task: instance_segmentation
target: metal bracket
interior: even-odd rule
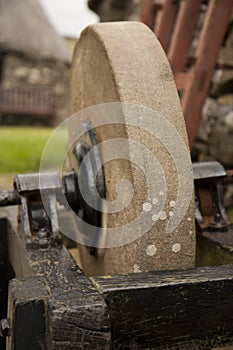
[[[95,147],[98,145],[96,133],[90,122],[82,124],[81,129],[87,131],[83,140],[74,145],[72,152],[75,164],[75,168],[78,169],[78,175],[69,175],[74,177],[76,193],[78,193],[80,210],[76,211],[77,215],[81,216],[82,220],[95,227],[96,227],[96,238],[95,247],[87,247],[90,254],[96,256],[97,252],[98,240],[101,240],[99,232],[103,224],[102,221],[102,202],[101,198],[106,198],[106,190],[104,172],[102,165],[101,156],[98,147]],[[83,190],[95,203],[95,209],[88,205],[85,200],[83,200],[80,190],[80,185]],[[68,180],[65,176],[66,188],[68,188],[67,181]],[[85,158],[85,160],[81,168],[81,164]],[[85,232],[84,234],[84,245],[85,243]],[[89,153],[89,157],[84,157]],[[73,205],[73,196],[71,202]],[[67,192],[68,198],[70,197]],[[78,208],[76,203],[76,208]]]
[[[20,197],[19,218],[18,218],[20,230],[23,234],[25,238],[27,247],[37,249],[47,249],[51,246],[62,246],[62,238],[59,229],[57,206],[57,201],[59,193],[63,190],[59,176],[55,173],[48,173],[46,174],[34,174],[16,175],[14,182],[14,187]],[[46,197],[47,203],[42,202],[41,196],[41,192],[46,192]]]
[[[197,225],[197,230],[201,232],[208,231],[213,233],[222,232],[227,232],[230,226],[230,221],[225,210],[224,205],[223,191],[222,182],[226,177],[226,171],[219,162],[213,161],[208,162],[201,162],[193,164],[193,171],[195,186],[195,199],[196,207],[195,209]]]

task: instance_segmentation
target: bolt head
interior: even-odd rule
[[[10,324],[9,319],[3,319],[1,320],[0,321],[0,333],[1,337],[5,337],[9,336],[10,330]]]

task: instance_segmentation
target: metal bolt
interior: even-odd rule
[[[215,216],[215,221],[210,223],[208,229],[212,232],[227,232],[228,228],[228,225],[224,220],[223,221],[220,213],[216,213]]]
[[[43,228],[39,230],[38,235],[38,239],[39,247],[43,250],[45,250],[49,248],[49,243],[47,235],[47,229]]]
[[[215,216],[215,223],[217,223],[221,222],[221,215],[218,213],[216,213]]]
[[[6,337],[10,335],[10,320],[8,319],[4,319],[0,320],[0,336],[2,337]]]

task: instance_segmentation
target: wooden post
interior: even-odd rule
[[[147,25],[147,26],[153,30],[154,28],[155,17],[154,4],[152,0],[144,0],[142,9],[141,14],[141,21]]]
[[[199,14],[201,4],[203,0],[188,0],[190,1],[183,0],[181,5],[172,39],[169,50],[168,55],[169,60],[173,70],[173,73],[178,72],[182,72],[184,69],[186,64],[191,43],[193,38],[193,34],[195,29]]]
[[[155,33],[162,46],[166,53],[168,50],[171,37],[174,27],[178,10],[179,5],[177,1],[172,0],[168,0],[164,2],[163,7],[163,9],[160,20],[158,17],[156,20],[158,23],[156,24]]]
[[[190,148],[192,149],[195,139],[201,117],[202,108],[207,95],[215,67],[218,55],[230,16],[233,4],[233,0],[212,0],[209,5],[201,34],[200,36],[199,43],[196,54],[197,60],[191,72],[187,87],[182,100],[182,105],[189,137]]]

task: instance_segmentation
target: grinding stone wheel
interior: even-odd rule
[[[122,102],[144,106],[162,115],[176,130],[188,149],[188,142],[184,120],[178,95],[171,70],[165,54],[158,41],[148,27],[138,22],[118,22],[95,24],[90,26],[85,29],[76,45],[73,57],[71,73],[70,110],[70,115],[88,107],[100,104],[114,102]],[[167,149],[156,139],[146,133],[128,125],[127,116],[123,116],[125,122],[117,126],[111,124],[111,115],[109,115],[109,125],[96,128],[98,142],[119,138],[132,139],[138,143],[142,143],[155,154],[161,161],[167,184],[166,199],[162,217],[153,224],[149,231],[140,238],[126,245],[120,247],[101,249],[97,256],[91,256],[85,246],[79,245],[82,266],[85,272],[90,275],[107,275],[158,270],[192,268],[195,263],[195,236],[193,199],[191,201],[183,218],[172,234],[166,234],[166,226],[178,192],[178,176],[172,164],[173,160]],[[129,222],[137,216],[144,205],[148,205],[146,194],[147,188],[144,176],[137,166],[123,159],[117,159],[104,164],[104,169],[107,192],[107,200],[111,201],[116,198],[115,185],[122,179],[128,179],[134,187],[134,197],[126,209],[118,213],[110,214],[103,214],[103,222],[106,227],[116,227]],[[190,163],[187,177],[185,181],[192,182],[192,173],[190,169]],[[79,128],[78,122],[70,129],[70,134]],[[174,149],[176,140],[169,141],[174,143]]]

